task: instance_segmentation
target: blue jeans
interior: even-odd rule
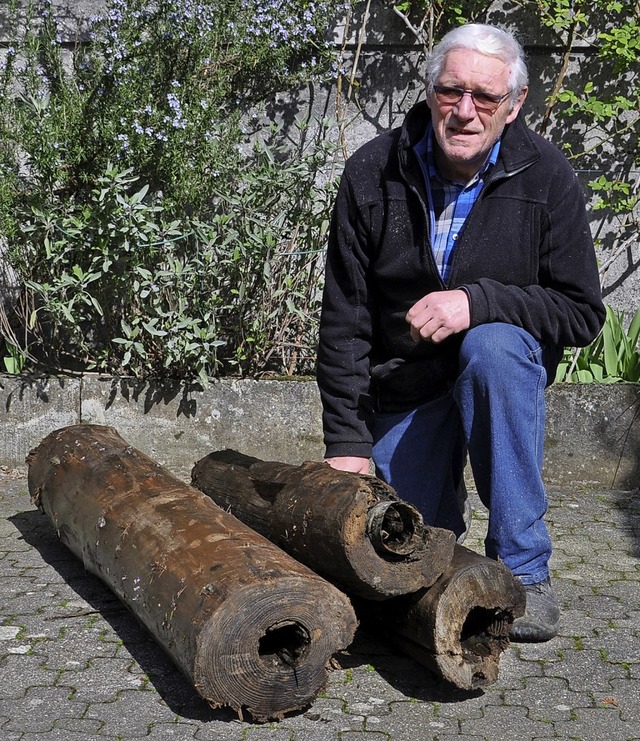
[[[548,563],[551,552],[551,541],[543,519],[547,509],[547,498],[542,479],[546,376],[540,344],[526,331],[513,325],[493,323],[476,327],[466,333],[460,348],[460,373],[451,393],[408,412],[376,415],[374,423],[374,444],[373,457],[378,476],[394,487],[400,497],[416,506],[428,524],[449,528],[459,535],[465,530],[458,499],[467,450],[479,498],[490,512],[485,546],[486,556],[503,561],[524,584],[538,583],[549,575]]]

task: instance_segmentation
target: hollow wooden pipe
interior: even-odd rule
[[[400,500],[393,489],[375,477],[338,471],[323,463],[307,462],[300,466],[264,461],[230,450],[211,452],[196,463],[192,471],[192,483],[216,502],[296,558],[352,595],[378,600],[415,591],[434,583],[448,565],[453,555],[454,534],[446,530],[425,526],[419,512],[411,505]]]
[[[505,565],[456,544],[453,559],[435,584],[414,594],[381,603],[366,602],[356,603],[357,611],[363,616],[363,625],[382,635],[390,642],[435,673],[460,689],[474,690],[494,683],[498,677],[500,656],[509,644],[508,630],[513,620],[525,612],[525,589]]]
[[[340,591],[213,503],[210,498],[180,481],[148,457],[127,444],[112,427],[79,424],[52,432],[28,455],[28,484],[33,502],[49,517],[60,538],[90,571],[102,579],[148,629],[211,707],[229,706],[241,713],[244,708],[257,720],[275,719],[309,704],[326,683],[328,658],[351,642],[357,623],[350,601]]]

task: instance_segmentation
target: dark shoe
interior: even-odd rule
[[[526,594],[526,604],[524,616],[515,619],[509,630],[509,636],[513,641],[528,642],[540,642],[549,640],[557,634],[560,620],[560,609],[549,578],[541,582],[529,585],[524,585]]]

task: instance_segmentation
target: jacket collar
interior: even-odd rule
[[[540,151],[524,121],[524,117],[521,112],[514,122],[506,126],[502,136],[502,142],[497,163],[492,177],[502,176],[509,177],[527,167],[539,159]],[[406,167],[410,161],[409,151],[420,141],[431,119],[431,113],[426,101],[421,101],[413,106],[407,114],[403,123],[399,142],[400,158]]]

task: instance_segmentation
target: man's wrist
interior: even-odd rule
[[[367,474],[371,473],[370,468],[370,459],[356,456],[340,456],[336,457],[325,458],[325,463],[332,467],[335,470],[359,474]]]

